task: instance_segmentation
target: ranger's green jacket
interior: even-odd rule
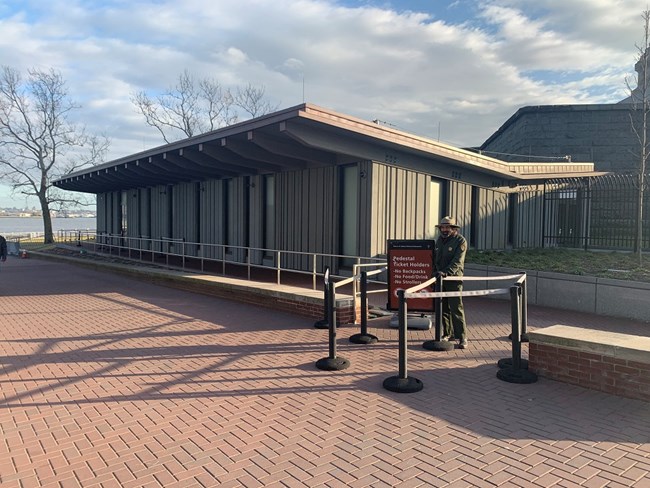
[[[436,241],[436,248],[435,257],[436,271],[444,273],[448,276],[462,276],[464,272],[464,262],[467,249],[467,243],[465,238],[461,234],[456,234],[445,239],[440,235]]]

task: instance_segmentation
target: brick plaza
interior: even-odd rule
[[[470,349],[436,353],[421,348],[422,342],[432,338],[432,331],[409,331],[408,372],[424,382],[424,390],[413,394],[391,393],[381,387],[384,378],[398,374],[397,331],[388,327],[388,317],[370,321],[369,329],[381,342],[367,346],[350,344],[347,338],[358,330],[349,325],[338,330],[338,353],[352,362],[349,369],[338,372],[321,372],[313,364],[328,354],[327,331],[313,328],[313,320],[250,305],[154,285],[108,273],[51,261],[11,258],[0,269],[0,487],[113,487],[270,486],[283,487],[430,487],[559,486],[564,487],[650,487],[650,404],[544,379],[527,386],[498,381],[496,361],[510,355],[510,311],[508,303],[482,298],[465,300],[470,336]],[[530,306],[528,323],[531,330],[557,323],[650,336],[650,324]]]

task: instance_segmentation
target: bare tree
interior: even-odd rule
[[[643,230],[643,213],[645,176],[648,158],[650,154],[647,131],[648,127],[648,119],[650,112],[650,102],[648,98],[650,94],[648,74],[650,39],[650,10],[645,10],[642,14],[644,25],[643,46],[636,45],[639,55],[635,66],[637,73],[637,87],[633,90],[630,81],[626,79],[626,84],[631,94],[629,100],[631,104],[631,110],[630,117],[632,129],[638,141],[639,152],[635,155],[639,158],[636,227],[635,252],[638,257],[639,266],[642,266]]]
[[[46,71],[31,68],[24,79],[20,72],[4,65],[0,77],[0,175],[3,181],[9,183],[14,193],[37,198],[40,204],[44,226],[45,244],[54,242],[50,210],[67,208],[71,206],[89,204],[87,199],[64,192],[52,186],[52,181],[84,166],[95,164],[102,161],[110,145],[108,138],[86,134],[85,128],[74,125],[69,119],[70,114],[80,107],[70,100],[64,79],[61,74],[51,69]]]
[[[235,98],[235,104],[247,113],[252,117],[260,116],[277,110],[278,106],[276,105],[272,105],[265,97],[265,86],[255,87],[249,83],[244,87],[237,88],[237,92]]]
[[[197,80],[185,69],[180,75],[176,84],[157,96],[151,96],[145,91],[139,91],[132,95],[131,101],[145,118],[146,123],[158,131],[166,143],[185,137],[190,137],[238,122],[238,108],[254,117],[276,110],[265,98],[265,88],[256,88],[249,84],[244,88],[237,88],[234,96],[230,89],[222,87],[218,81],[208,78]]]

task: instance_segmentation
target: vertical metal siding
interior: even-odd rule
[[[171,237],[176,240],[182,240],[187,243],[196,243],[200,240],[199,229],[199,207],[197,199],[198,188],[195,182],[174,184],[172,196],[172,224],[173,228]],[[173,251],[180,254],[181,250],[187,255],[194,256],[198,256],[198,246],[195,244],[186,244],[183,246],[176,244]]]
[[[107,193],[101,193],[97,195],[96,202],[96,229],[97,233],[103,233],[107,232],[107,221],[106,217],[107,199]]]
[[[276,205],[277,249],[297,251],[336,254],[338,247],[338,207],[336,203],[337,179],[337,167],[328,167],[276,174]],[[289,256],[284,257],[284,265],[306,270],[311,269],[311,263],[308,257]],[[326,259],[318,263],[320,269],[324,266],[333,266],[331,260]]]
[[[169,227],[169,200],[171,197],[171,187],[164,185],[159,185],[151,189],[151,239],[155,239],[154,246],[154,250],[163,252],[167,250],[167,246],[162,244],[161,239],[171,237],[171,230]]]
[[[248,227],[249,237],[249,246],[253,248],[262,248],[264,243],[264,177],[259,175],[249,177],[249,206],[250,210]],[[252,264],[262,264],[264,255],[263,251],[251,251],[250,258]]]
[[[542,192],[537,191],[528,191],[516,194],[515,227],[514,232],[513,247],[518,248],[542,247],[543,211],[544,200]]]
[[[372,189],[372,194],[361,206],[370,205],[369,214],[372,220],[369,222],[371,239],[367,246],[361,248],[361,253],[370,256],[382,255],[386,253],[386,240],[391,239],[419,239],[424,237],[430,225],[429,218],[429,202],[430,194],[429,187],[431,176],[402,169],[375,162],[372,165],[372,180],[369,184]]]
[[[370,256],[372,245],[372,206],[371,204],[373,192],[373,184],[372,163],[368,161],[359,162],[359,170],[360,174],[359,183],[359,230],[358,238],[359,252],[361,255]]]
[[[112,193],[112,199],[110,212],[111,218],[111,230],[113,234],[122,234],[121,217],[121,192],[117,191]]]
[[[232,193],[228,199],[228,215],[229,221],[234,225],[231,225],[231,231],[228,237],[228,244],[235,246],[249,246],[246,239],[248,222],[248,203],[246,198],[247,194],[246,186],[247,182],[245,177],[232,178]],[[241,249],[230,249],[231,256],[230,258],[239,262],[246,262],[246,252]]]
[[[448,210],[447,214],[456,218],[457,222],[461,227],[460,232],[469,242],[471,238],[472,201],[471,197],[472,193],[472,187],[471,185],[455,181],[449,181],[448,186],[447,206]]]
[[[139,223],[139,236],[143,239],[140,244],[140,248],[150,250],[151,248],[151,243],[145,239],[151,239],[151,188],[142,188],[138,190],[139,196],[139,211],[138,215]]]
[[[478,250],[503,249],[507,247],[508,229],[508,217],[509,213],[508,202],[508,194],[502,193],[487,189],[480,188],[477,193],[478,195],[478,215],[473,215],[474,224],[477,234],[475,242]]]
[[[246,251],[237,247],[255,246],[255,239],[261,239],[262,211],[254,218],[249,218],[249,204],[251,212],[257,212],[254,195],[261,191],[261,183],[255,185],[256,191],[249,185],[255,181],[244,177],[229,179],[204,181],[189,188],[180,189],[179,205],[178,212],[182,209],[180,202],[184,201],[195,209],[180,216],[199,223],[196,229],[196,224],[190,225],[177,224],[176,235],[182,230],[187,233],[196,233],[198,242],[220,246],[206,246],[199,254],[205,257],[215,259],[223,259],[223,245],[227,245],[226,259],[230,261],[246,262]],[[200,192],[199,197],[195,192]]]
[[[126,231],[126,236],[138,238],[141,234],[139,214],[140,212],[139,193],[137,189],[125,190],[126,196],[126,207],[127,212],[126,217],[127,226]],[[127,242],[129,247],[134,248],[139,248],[139,239],[128,239]]]
[[[211,244],[222,244],[224,241],[224,195],[223,188],[225,183],[224,180],[209,180],[201,183],[201,190],[200,203],[201,207],[200,214],[201,218],[200,233],[200,239],[202,243]],[[205,257],[215,259],[222,259],[223,255],[223,249],[212,246],[208,246],[203,249],[202,254]]]

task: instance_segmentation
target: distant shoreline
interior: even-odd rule
[[[0,234],[29,232],[42,233],[44,229],[43,217],[25,217],[5,216],[0,218]],[[52,222],[53,232],[65,230],[95,229],[97,225],[97,217],[53,217]]]

